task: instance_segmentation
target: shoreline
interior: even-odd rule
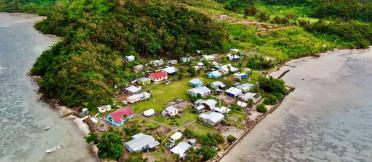
[[[40,100],[48,104],[50,108],[58,112],[62,117],[62,118],[66,117],[68,119],[73,121],[75,125],[79,130],[83,134],[89,134],[90,130],[89,131],[89,126],[87,123],[83,122],[83,118],[79,118],[76,111],[60,104],[58,100],[49,96],[45,95],[45,92],[38,91],[39,94],[41,94]],[[289,87],[289,92],[278,104],[274,105],[267,105],[271,107],[268,112],[259,116],[255,121],[248,126],[246,131],[233,143],[228,147],[228,149],[223,152],[222,156],[217,158],[217,161],[219,161],[233,149],[252,129],[266,117],[277,109],[281,105],[284,100],[290,93],[294,91],[295,87],[286,86]],[[330,54],[330,52],[334,52],[335,50],[328,51],[314,55],[315,56],[308,56],[296,59],[290,60],[285,63],[281,65],[274,71],[269,73],[269,76],[277,76],[276,72],[280,75],[276,78],[282,78],[286,73],[290,72],[290,68],[297,68],[287,64],[287,63],[295,61],[309,61],[306,59],[316,59],[322,57],[323,55]],[[34,82],[39,86],[36,80],[37,76],[33,76],[29,75]],[[46,34],[42,34],[44,35],[53,37],[57,37],[57,36]],[[342,49],[341,51],[346,50],[344,51],[351,50],[356,50],[354,49]],[[97,157],[95,153],[91,154]],[[26,14],[19,13],[19,14],[26,15]]]
[[[85,122],[84,120],[90,116],[80,117],[79,117],[77,112],[76,111],[61,104],[58,100],[48,96],[43,92],[41,91],[37,81],[37,80],[41,77],[28,74],[28,78],[29,77],[31,82],[37,86],[38,90],[37,92],[40,96],[39,100],[47,104],[49,108],[58,114],[60,119],[66,119],[72,121],[73,124],[79,132],[82,138],[83,138],[91,133],[91,129],[90,125]],[[88,144],[87,142],[88,147],[87,149],[91,155],[98,159],[98,153],[97,146],[93,144]]]
[[[313,60],[319,59],[322,57],[330,55],[336,54],[337,50],[339,52],[344,52],[358,50],[368,50],[372,48],[372,46],[367,47],[369,48],[363,49],[335,49],[320,53],[314,56],[308,56],[291,60],[288,61],[281,65],[275,70],[269,73],[268,76],[275,78],[280,79],[283,77],[293,69],[297,67],[298,66],[291,65],[291,63],[297,63],[299,62],[304,63]],[[286,84],[286,85],[289,89],[288,93],[278,104],[274,105],[266,105],[271,107],[269,108],[268,112],[267,112],[251,123],[241,136],[235,141],[225,150],[221,156],[222,157],[218,157],[214,160],[219,161],[220,161],[242,140],[263,120],[270,114],[277,110],[279,106],[281,106],[285,98],[297,88],[293,87]]]

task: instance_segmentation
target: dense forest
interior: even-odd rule
[[[58,97],[66,106],[81,106],[94,107],[106,103],[111,103],[114,91],[114,84],[118,89],[124,86],[135,77],[126,64],[122,62],[124,56],[129,55],[152,57],[156,58],[160,56],[171,58],[177,58],[186,54],[193,55],[197,49],[207,50],[211,52],[224,50],[224,45],[228,43],[228,36],[224,29],[219,26],[209,18],[202,14],[188,10],[178,5],[170,3],[164,4],[148,2],[124,1],[76,0],[69,3],[63,3],[59,2],[54,5],[52,10],[44,12],[49,18],[37,24],[36,28],[46,33],[64,36],[63,40],[50,49],[46,51],[40,56],[32,69],[32,74],[43,76],[40,81],[41,89],[50,95]]]
[[[48,17],[34,26],[42,32],[62,36],[62,41],[43,53],[39,58],[32,69],[32,74],[41,76],[40,83],[41,87],[47,94],[59,98],[67,107],[83,106],[91,108],[112,102],[113,95],[119,88],[123,87],[131,80],[138,77],[130,71],[131,66],[140,62],[127,64],[122,61],[125,55],[134,55],[145,59],[162,57],[171,58],[178,58],[185,55],[196,55],[195,50],[202,50],[207,53],[216,52],[223,52],[232,47],[255,51],[261,54],[273,57],[281,62],[291,59],[315,54],[333,48],[366,48],[372,43],[372,31],[371,22],[372,2],[367,0],[187,0],[116,0],[110,1],[98,0],[0,0],[0,11],[37,13]],[[257,27],[248,26],[236,23],[221,22],[217,17],[222,14],[227,14],[237,21],[243,21],[247,20],[261,23],[265,26],[276,25],[284,26],[283,30],[262,33]],[[252,65],[260,60],[252,60]]]

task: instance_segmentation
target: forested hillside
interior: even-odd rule
[[[371,22],[372,2],[367,0],[198,0],[72,0],[0,0],[0,11],[36,13],[47,16],[46,20],[35,25],[42,32],[63,36],[63,40],[39,57],[32,70],[32,74],[43,76],[40,81],[41,89],[51,96],[58,98],[67,106],[84,106],[92,108],[112,101],[113,94],[118,90],[113,87],[121,88],[131,80],[138,77],[130,71],[132,66],[141,63],[141,59],[129,64],[123,63],[122,58],[128,55],[135,55],[143,60],[162,57],[169,58],[177,58],[187,55],[195,55],[197,50],[201,50],[206,53],[223,52],[230,48],[238,48],[274,58],[278,64],[291,59],[311,55],[334,48],[364,48],[372,44],[372,33]],[[228,18],[222,20],[221,14]]]

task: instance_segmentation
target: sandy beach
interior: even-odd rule
[[[372,132],[365,131],[372,126],[372,118],[368,115],[372,114],[371,104],[372,106],[371,96],[372,86],[367,83],[372,83],[372,48],[359,50],[341,50],[331,51],[324,53],[319,57],[308,57],[290,61],[277,71],[271,74],[274,77],[280,76],[284,71],[290,70],[282,79],[285,80],[287,85],[297,88],[285,98],[283,102],[276,111],[269,115],[262,121],[237,144],[221,161],[225,162],[238,161],[323,161],[372,161],[372,156],[370,153],[372,150]]]

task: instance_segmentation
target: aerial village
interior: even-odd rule
[[[149,161],[182,160],[191,148],[195,149],[207,146],[215,150],[216,155],[209,160],[217,159],[224,155],[231,145],[244,135],[266,112],[255,108],[262,101],[257,79],[262,72],[252,70],[241,65],[241,60],[249,54],[233,48],[228,54],[201,55],[200,57],[183,57],[178,60],[152,60],[144,64],[133,64],[131,69],[140,76],[117,94],[116,103],[112,105],[103,105],[97,108],[97,114],[88,117],[86,121],[95,132],[103,132],[113,128],[122,131],[131,136],[123,144],[127,154],[139,153]],[[213,144],[203,141],[205,136],[219,136],[213,141],[219,141]],[[129,64],[136,61],[136,56],[126,56],[124,61]],[[82,113],[91,114],[86,108]],[[268,113],[273,106],[267,106]]]

